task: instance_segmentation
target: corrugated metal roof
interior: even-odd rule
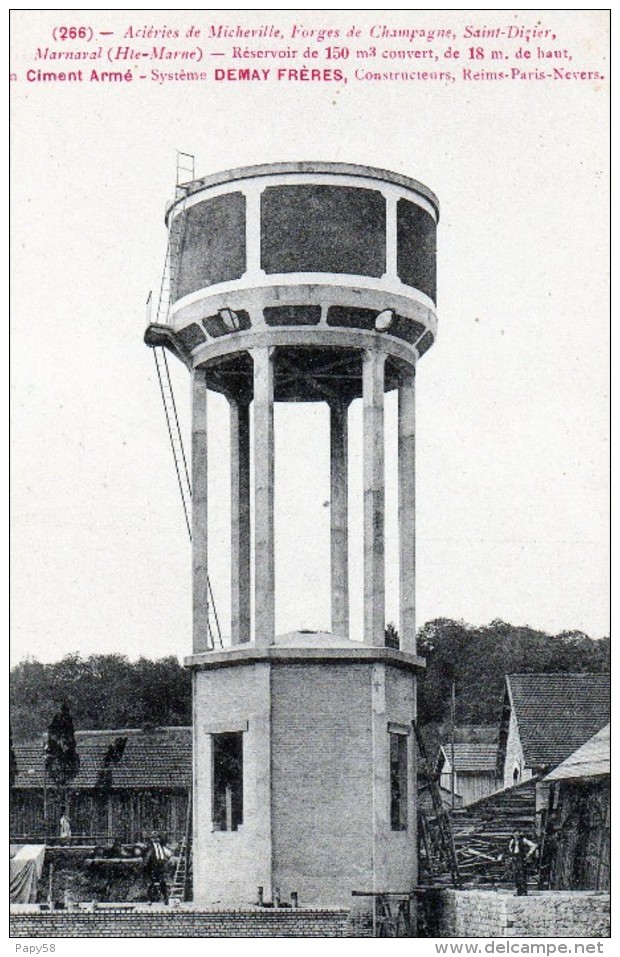
[[[573,753],[547,776],[544,780],[549,781],[571,780],[610,775],[610,725],[608,724]]]
[[[80,770],[71,783],[71,788],[88,789],[103,786],[107,772],[108,786],[118,789],[188,788],[192,783],[192,728],[184,727],[169,728],[158,728],[151,731],[130,729],[76,732],[76,741],[80,762]],[[18,771],[15,783],[16,788],[42,788],[44,784],[44,767],[45,753],[42,743],[38,745],[18,746],[14,748]],[[127,739],[119,761],[106,764],[105,759],[111,746],[121,738]]]
[[[507,685],[511,704],[516,716],[526,767],[539,768],[558,765],[610,721],[610,676],[606,674],[588,674],[560,673],[556,674],[516,674],[507,676]]]

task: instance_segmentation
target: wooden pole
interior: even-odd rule
[[[451,691],[451,806],[453,812],[455,808],[455,682],[452,680]]]
[[[53,904],[53,878],[54,866],[53,862],[50,862],[49,869],[48,895],[48,903],[51,911]]]
[[[44,754],[43,761],[43,817],[44,839],[44,843],[47,844],[47,778],[46,767],[47,745],[47,736],[44,734],[43,743]]]

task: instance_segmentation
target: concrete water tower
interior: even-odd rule
[[[337,163],[281,163],[233,170],[183,184],[169,210],[170,307],[167,321],[148,325],[146,343],[167,348],[187,365],[192,378],[192,452],[193,654],[186,662],[193,672],[194,758],[193,898],[200,902],[252,903],[263,886],[265,898],[298,892],[301,904],[350,904],[352,890],[404,891],[416,884],[416,758],[412,724],[415,713],[416,674],[424,662],[416,656],[415,613],[414,383],[417,360],[433,343],[436,332],[435,252],[438,203],[432,192],[411,178],[373,168]],[[274,402],[327,402],[330,412],[331,486],[331,633],[275,635],[274,448]],[[208,444],[206,406],[210,389],[227,396],[230,410],[231,546],[231,644],[215,650],[209,638],[208,524],[207,469],[224,467]],[[384,393],[398,390],[398,463],[398,506],[400,573],[400,651],[385,646],[384,461]],[[357,397],[363,404],[363,643],[349,637],[347,439],[348,408]],[[253,476],[250,455],[253,434]]]

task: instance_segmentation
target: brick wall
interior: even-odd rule
[[[263,886],[267,901],[271,899],[270,754],[270,664],[258,663],[245,666],[198,672],[194,677],[194,828],[193,881],[194,901],[204,905],[216,903],[225,905],[254,904],[257,900],[257,887]],[[213,829],[211,802],[212,754],[211,733],[238,730],[247,725],[243,737],[243,790],[244,794],[243,825],[236,831],[217,831]]]
[[[610,933],[610,895],[584,891],[554,891],[531,894],[526,897],[517,897],[514,893],[470,890],[456,891],[447,889],[437,896],[433,906],[434,932],[439,937],[608,937]]]
[[[371,674],[369,665],[280,664],[272,673],[272,784],[274,856],[274,879],[286,900],[295,889],[303,903],[349,905],[352,889],[365,889],[372,884],[372,799]]]
[[[210,669],[195,674],[194,717],[194,902],[204,906],[254,906],[260,885],[268,902],[278,887],[283,901],[295,890],[303,907],[349,907],[352,890],[366,891],[374,886],[401,891],[408,890],[416,881],[416,801],[414,743],[411,733],[415,688],[413,674],[382,662],[277,660]],[[238,730],[243,732],[243,824],[234,832],[214,830],[211,819],[212,734]],[[409,799],[408,827],[403,831],[390,829],[390,721],[408,737]]]
[[[234,937],[301,937],[334,938],[347,936],[348,911],[342,910],[267,909],[247,910],[205,910],[138,907],[133,911],[106,909],[98,909],[93,912],[61,911],[46,913],[37,912],[31,907],[12,908],[10,919],[10,936],[19,938],[106,937],[213,937],[217,938]]]

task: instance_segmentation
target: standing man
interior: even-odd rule
[[[148,844],[144,860],[145,875],[147,880],[148,895],[150,903],[156,901],[160,894],[166,906],[169,902],[168,888],[166,881],[166,866],[172,852],[164,843],[160,835],[153,835]]]
[[[528,862],[533,856],[537,849],[537,845],[519,833],[514,833],[509,843],[509,853],[512,863],[514,874],[517,896],[527,896],[527,866]]]

